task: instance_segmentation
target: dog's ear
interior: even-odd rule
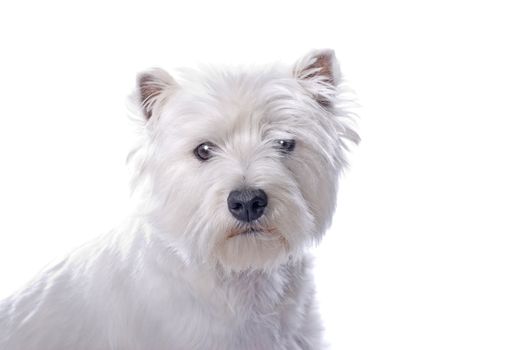
[[[150,119],[154,112],[163,102],[169,94],[173,91],[176,86],[176,83],[169,73],[160,68],[152,68],[152,69],[139,73],[136,79],[137,90],[136,94],[142,112],[146,120]]]
[[[294,67],[293,74],[317,102],[323,106],[328,107],[332,105],[337,92],[337,88],[341,79],[340,68],[333,49],[322,49],[320,50],[313,50],[299,60]]]

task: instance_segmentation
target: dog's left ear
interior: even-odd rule
[[[293,72],[294,75],[317,102],[324,107],[329,107],[333,104],[341,78],[340,68],[333,49],[322,49],[320,50],[313,50],[303,57],[295,64]]]
[[[161,68],[154,68],[138,74],[136,79],[137,91],[136,93],[141,110],[146,120],[149,120],[156,111],[174,89],[177,85],[171,75]]]

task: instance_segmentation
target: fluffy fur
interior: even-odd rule
[[[320,320],[316,313],[308,247],[320,239],[330,224],[335,207],[338,177],[346,163],[345,152],[348,144],[359,140],[339,92],[340,74],[333,50],[315,50],[290,67],[278,65],[252,70],[182,70],[173,77],[159,68],[140,74],[132,100],[135,112],[139,115],[142,140],[129,157],[134,169],[134,196],[137,200],[136,210],[120,228],[75,251],[58,264],[47,269],[19,292],[0,303],[0,349],[68,349],[156,349],[323,349]],[[238,222],[227,209],[227,196],[231,191],[246,187],[263,189],[268,195],[268,205],[263,216],[251,223]],[[212,158],[204,162],[195,157],[193,150],[204,141],[213,143]],[[289,154],[277,148],[278,140],[295,139],[295,149]]]

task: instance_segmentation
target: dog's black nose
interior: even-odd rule
[[[267,194],[262,189],[243,189],[233,191],[230,193],[227,200],[228,208],[231,213],[236,219],[246,222],[250,222],[255,220],[262,216],[268,202]]]

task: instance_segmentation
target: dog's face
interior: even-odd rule
[[[138,76],[137,98],[144,118],[144,142],[137,151],[138,179],[146,187],[144,201],[150,221],[183,257],[189,261],[217,263],[229,270],[240,270],[252,268],[271,268],[300,253],[305,246],[320,238],[330,223],[335,206],[338,176],[344,164],[345,139],[355,135],[343,120],[346,116],[338,106],[336,89],[339,81],[338,67],[332,51],[315,51],[306,56],[292,68],[273,67],[253,72],[186,72],[175,79],[162,70],[156,69]]]

